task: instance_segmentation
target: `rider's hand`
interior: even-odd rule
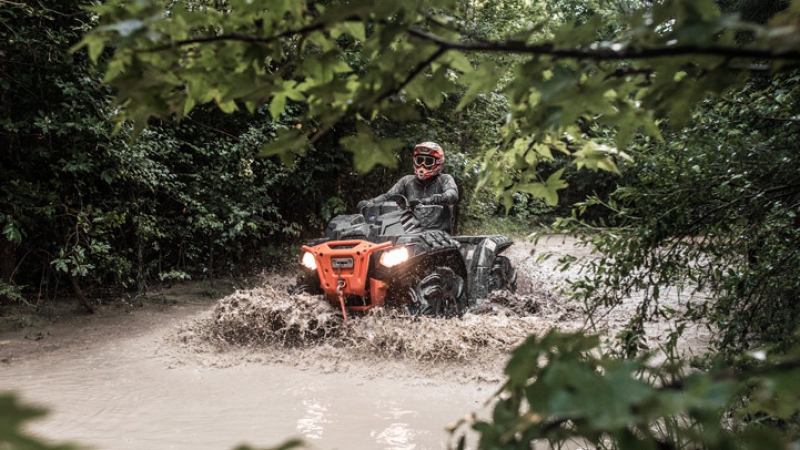
[[[413,208],[421,204],[421,201],[417,199],[411,199],[407,201],[407,206]]]
[[[374,204],[375,203],[370,200],[361,200],[357,205],[357,209],[360,211],[366,208],[373,206]]]
[[[441,204],[445,201],[444,200],[443,196],[440,194],[435,194],[433,195],[425,198],[421,200],[421,203],[427,205],[436,205]]]

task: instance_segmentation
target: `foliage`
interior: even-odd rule
[[[67,51],[80,40],[82,32],[95,23],[91,14],[80,9],[81,2],[44,1],[29,5],[15,4],[0,9],[2,43],[0,65],[0,231],[0,270],[3,302],[18,302],[26,295],[37,306],[43,299],[59,295],[62,287],[71,287],[86,309],[93,310],[93,289],[99,286],[134,287],[141,293],[148,282],[199,275],[206,276],[275,263],[275,244],[305,233],[316,235],[322,219],[321,206],[332,192],[340,191],[341,175],[352,172],[352,162],[342,150],[312,152],[298,159],[295,173],[271,159],[255,158],[260,148],[275,137],[276,130],[296,125],[292,112],[303,107],[290,103],[281,121],[273,121],[266,106],[251,114],[226,115],[214,108],[198,107],[180,122],[156,121],[132,143],[132,128],[126,124],[115,127],[108,119],[114,114],[111,89],[101,86],[102,74],[90,65],[82,51],[70,56]],[[298,195],[307,200],[298,205]]]
[[[15,396],[10,394],[0,395],[0,448],[11,450],[72,450],[81,448],[70,444],[54,444],[46,442],[42,439],[30,436],[21,431],[26,422],[42,417],[46,414],[45,410],[20,404]],[[297,440],[289,440],[268,450],[287,450],[302,447],[304,442]],[[248,446],[238,446],[235,450],[256,450]]]
[[[25,423],[34,419],[42,417],[46,412],[42,409],[25,406],[18,403],[17,398],[7,393],[0,396],[0,447],[12,450],[68,450],[78,448],[71,445],[63,444],[52,444],[31,436],[21,431]]]
[[[357,168],[367,171],[377,164],[395,166],[398,140],[375,134],[374,122],[383,119],[400,121],[419,118],[418,104],[435,110],[461,86],[468,86],[456,109],[468,108],[479,95],[493,95],[499,87],[511,106],[495,149],[485,156],[482,183],[503,194],[507,209],[513,201],[513,192],[526,192],[555,204],[557,191],[566,187],[559,172],[543,177],[538,165],[553,159],[553,151],[570,155],[578,167],[617,171],[615,160],[639,130],[655,139],[662,139],[655,120],[668,115],[674,127],[686,123],[692,106],[707,94],[740,84],[742,71],[772,70],[796,59],[797,49],[790,36],[796,25],[795,7],[768,26],[741,21],[733,14],[722,14],[711,0],[632,4],[614,9],[567,2],[556,8],[514,4],[524,16],[502,32],[474,27],[479,7],[450,0],[377,3],[370,1],[315,3],[287,1],[267,8],[245,0],[221,2],[110,2],[93,8],[103,24],[87,34],[81,44],[95,60],[108,45],[115,50],[107,66],[105,81],[118,89],[117,104],[124,106],[123,115],[143,128],[150,117],[181,117],[203,103],[214,102],[225,112],[243,108],[253,112],[266,103],[274,120],[280,117],[291,99],[307,106],[299,121],[313,127],[282,129],[262,154],[280,154],[289,162],[295,150],[303,152],[346,117],[358,119],[357,134],[342,141],[354,155]],[[617,130],[611,139],[596,141],[581,126],[586,118]],[[481,61],[476,67],[466,55],[473,52],[525,55],[509,62]],[[749,32],[756,37],[742,48],[735,39],[738,32]],[[773,62],[765,67],[750,64],[765,59]],[[489,11],[497,21],[504,19],[497,9]]]
[[[467,217],[463,219],[459,229],[459,233],[465,235],[479,235],[500,234],[505,235],[517,242],[523,242],[527,240],[529,235],[538,230],[547,230],[550,223],[549,218],[551,217],[549,213],[545,213],[539,218],[512,216],[514,215],[504,215],[502,206],[492,204],[493,208],[497,208],[501,210],[501,214],[482,216],[484,218],[472,217]]]
[[[682,132],[669,135],[668,144],[639,141],[639,162],[630,168],[619,189],[607,201],[595,197],[584,205],[602,206],[614,212],[614,234],[594,234],[588,238],[600,256],[588,265],[589,271],[580,279],[574,280],[575,297],[589,303],[592,308],[612,306],[636,292],[644,294],[635,319],[630,325],[632,333],[640,336],[646,318],[671,315],[682,321],[706,321],[716,330],[715,343],[719,349],[735,352],[766,344],[782,347],[791,343],[800,323],[800,307],[797,302],[798,238],[797,207],[800,201],[797,152],[796,105],[793,99],[800,95],[797,76],[788,74],[755,80],[740,89],[728,92],[722,101],[705,101]],[[684,311],[675,311],[660,302],[670,288],[694,295]],[[577,223],[571,219],[560,222],[568,228]],[[582,225],[593,225],[584,219]]]
[[[613,358],[600,354],[598,337],[552,331],[542,338],[532,336],[515,350],[505,370],[507,381],[496,395],[491,420],[466,420],[480,435],[479,449],[529,449],[538,442],[547,443],[549,448],[561,448],[571,445],[626,449],[675,448],[753,449],[780,448],[799,443],[797,415],[800,408],[800,361],[796,351],[791,358],[768,358],[761,352],[746,356],[748,369],[740,370],[719,367],[705,372],[689,371],[672,359],[660,365],[648,356],[629,359]],[[764,425],[768,417],[788,424],[782,433]]]
[[[19,287],[15,286],[9,285],[2,281],[0,281],[0,299],[6,299],[15,302],[19,302],[21,303],[25,301],[23,296],[21,294]]]
[[[106,82],[119,89],[117,102],[126,106],[125,113],[142,128],[152,114],[161,117],[182,116],[197,106],[214,100],[225,111],[232,111],[241,106],[253,112],[267,102],[274,120],[285,111],[288,99],[305,102],[307,110],[300,122],[314,125],[300,130],[294,128],[280,129],[278,138],[268,146],[264,153],[291,156],[290,149],[303,150],[344,118],[354,115],[361,118],[357,137],[341,141],[355,154],[356,167],[367,171],[376,164],[394,166],[397,160],[390,153],[401,144],[396,138],[373,136],[373,129],[382,118],[395,121],[420,117],[417,105],[405,98],[417,98],[429,108],[441,107],[447,93],[454,92],[459,72],[468,75],[465,84],[473,83],[473,67],[464,56],[418,39],[410,41],[401,29],[419,21],[428,6],[402,3],[376,6],[370,2],[308,6],[303,2],[289,2],[277,7],[265,9],[256,5],[236,1],[222,5],[178,3],[167,6],[169,13],[164,15],[158,3],[108,4],[95,8],[104,24],[82,41],[93,57],[97,57],[108,41],[115,40],[119,44],[106,70]],[[455,36],[445,25],[432,21],[429,25],[449,36]],[[479,92],[466,92],[469,102],[460,102],[459,110],[469,105]],[[224,29],[208,26],[224,20]],[[229,55],[231,60],[217,58],[219,54]],[[381,23],[390,16],[394,23]]]

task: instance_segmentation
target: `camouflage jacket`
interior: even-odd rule
[[[448,206],[456,205],[458,201],[458,189],[454,179],[450,174],[440,174],[425,185],[418,181],[414,175],[407,175],[402,178],[386,193],[372,199],[373,202],[381,202],[385,201],[393,195],[400,194],[404,196],[409,200],[420,200],[433,197],[435,199],[430,203]]]

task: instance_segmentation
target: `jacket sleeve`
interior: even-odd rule
[[[407,176],[402,178],[384,194],[378,196],[370,200],[376,203],[384,202],[394,195],[405,195],[405,186],[407,182]]]
[[[450,174],[444,174],[439,177],[443,185],[443,193],[441,194],[444,198],[443,204],[448,205],[457,205],[459,197],[458,194],[458,189],[454,179]]]

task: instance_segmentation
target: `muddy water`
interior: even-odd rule
[[[299,309],[298,298],[281,298],[274,293],[286,292],[279,280],[271,280],[271,287],[242,292],[198,306],[173,320],[174,309],[159,317],[141,317],[154,311],[148,307],[132,316],[93,317],[87,322],[49,329],[38,342],[26,338],[31,332],[0,333],[0,392],[15,391],[26,402],[48,407],[50,415],[30,425],[29,431],[58,442],[71,441],[96,449],[231,449],[243,443],[260,448],[274,446],[290,438],[301,438],[313,449],[447,449],[450,437],[444,428],[471,412],[488,415],[484,404],[500,385],[504,353],[530,333],[542,333],[554,327],[576,329],[586,322],[582,311],[553,294],[554,281],[566,275],[556,272],[554,259],[537,262],[541,251],[580,256],[589,252],[560,237],[536,246],[516,245],[507,253],[519,271],[519,302],[490,304],[483,315],[442,322],[419,320],[411,321],[376,315],[354,322],[347,333],[332,325],[331,339],[310,346],[285,349],[278,333],[264,333],[278,314],[282,324],[309,325],[308,317],[326,317],[313,306]],[[456,365],[453,369],[417,370],[416,364],[444,360]],[[609,324],[624,323],[633,307],[606,314]],[[193,303],[206,295],[205,290],[185,295]],[[215,346],[223,338],[233,349]],[[527,317],[514,316],[520,311],[536,311]]]
[[[27,403],[41,405],[51,412],[28,427],[33,433],[58,442],[67,441],[98,449],[229,449],[241,444],[263,447],[274,446],[290,438],[301,438],[315,449],[446,449],[451,439],[445,428],[471,412],[488,413],[483,405],[499,387],[502,358],[482,358],[482,373],[477,377],[468,366],[458,376],[437,376],[435,371],[419,371],[382,353],[377,365],[362,354],[350,357],[347,349],[353,344],[361,345],[368,354],[373,349],[402,348],[424,359],[448,354],[465,359],[458,364],[469,366],[484,344],[499,352],[498,342],[507,347],[531,332],[531,322],[508,322],[504,315],[446,325],[415,323],[416,329],[401,321],[391,331],[364,327],[363,336],[349,334],[331,350],[275,354],[263,348],[244,349],[245,361],[237,361],[234,354],[205,349],[193,355],[204,329],[185,325],[196,315],[207,319],[217,303],[213,301],[178,320],[138,321],[127,315],[111,318],[110,324],[102,325],[96,316],[86,323],[68,325],[34,342],[10,334],[0,335],[0,392],[14,391]],[[521,279],[521,289],[529,293],[536,289],[530,253],[522,249],[513,259],[528,276]],[[260,291],[253,291],[246,296],[267,304],[281,303]],[[241,306],[232,312],[234,319],[256,317]],[[186,296],[194,301],[206,295],[205,291]],[[418,334],[433,335],[439,339],[418,340]],[[262,324],[243,322],[238,327],[258,327]],[[70,340],[76,341],[66,348],[59,345]],[[477,353],[463,343],[479,346]],[[36,346],[37,356],[25,353]],[[296,363],[297,356],[312,361]],[[49,345],[55,348],[40,355]],[[188,329],[195,337],[186,339]]]
[[[492,391],[487,384],[452,382],[396,373],[386,377],[377,377],[351,365],[346,372],[321,373],[284,364],[246,363],[220,368],[191,363],[176,363],[174,358],[158,356],[161,338],[169,330],[158,330],[150,335],[64,356],[51,357],[0,369],[0,392],[13,389],[26,402],[47,407],[51,412],[45,419],[33,422],[29,429],[33,433],[59,442],[68,441],[100,449],[229,449],[244,443],[258,447],[273,446],[295,436],[301,438],[312,448],[409,449],[417,450],[446,448],[449,437],[445,427],[472,411],[479,410]]]

